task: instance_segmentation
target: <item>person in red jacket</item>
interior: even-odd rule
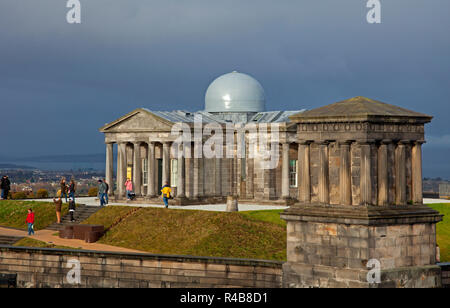
[[[35,215],[31,208],[28,211],[28,216],[27,214],[26,222],[28,225],[28,235],[30,236],[32,233],[34,236],[34,227]]]

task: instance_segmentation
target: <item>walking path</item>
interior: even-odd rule
[[[29,237],[26,231],[1,227],[0,228],[0,235],[19,237],[26,237],[59,246],[63,246],[75,248],[79,249],[99,251],[115,252],[136,253],[144,253],[146,252],[113,246],[97,243],[87,243],[83,240],[71,239],[62,239],[57,236],[53,235],[56,232],[52,230],[44,230],[36,231],[35,235]]]
[[[195,205],[179,206],[171,205],[169,200],[169,208],[172,209],[197,210],[212,211],[217,211],[226,212],[226,204],[217,204]],[[239,204],[239,211],[271,210],[284,209],[288,208],[287,206],[273,205],[265,205],[243,204]],[[163,208],[164,206],[162,200],[160,205],[150,204],[125,203],[127,202],[118,203],[110,202],[107,206],[115,206],[113,205],[122,206],[151,207],[158,208]],[[100,206],[98,199],[94,197],[76,197],[76,202],[80,204],[84,204],[88,206]],[[30,201],[40,201],[53,202],[53,199],[31,199]]]

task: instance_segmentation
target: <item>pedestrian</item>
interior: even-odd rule
[[[70,220],[71,222],[75,222],[74,215],[74,214],[76,207],[75,202],[73,198],[69,198],[69,208]]]
[[[161,190],[164,203],[166,209],[167,207],[168,209],[168,200],[169,200],[171,196],[170,195],[172,191],[172,189],[170,187],[168,182],[166,181],[164,186],[163,186],[162,190]]]
[[[30,236],[35,234],[34,229],[35,215],[32,209],[30,208],[28,211],[28,216],[27,214],[26,222],[28,226],[28,235]]]
[[[72,198],[75,203],[75,199],[76,185],[74,179],[71,179],[70,184],[68,189],[69,197],[70,198]]]
[[[57,219],[57,223],[60,224],[61,222],[61,214],[62,204],[62,200],[60,196],[57,196],[57,198],[53,198],[53,201],[55,205],[56,215]]]
[[[61,199],[64,195],[65,196],[66,204],[68,200],[67,189],[68,191],[67,186],[65,178],[62,178],[60,184],[61,196],[60,194]]]
[[[131,178],[127,178],[127,181],[125,183],[127,199],[130,200],[132,199],[131,195],[133,191],[133,184],[131,180],[129,179]]]
[[[105,203],[108,204],[109,202],[109,185],[106,181],[106,179],[104,179],[103,182],[104,182],[106,186],[105,197]]]
[[[2,191],[1,194],[1,199],[6,200],[8,199],[8,195],[10,190],[10,185],[11,185],[10,181],[8,177],[8,175],[6,175],[2,177],[0,187]]]
[[[106,189],[107,188],[105,183],[101,180],[98,180],[98,195],[100,202],[100,206],[103,207],[106,203],[105,199]]]

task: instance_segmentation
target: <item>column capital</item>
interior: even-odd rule
[[[393,142],[393,140],[391,139],[383,139],[379,142],[384,145],[392,144]]]
[[[398,140],[398,145],[406,145],[411,144],[411,142],[413,141],[409,140],[403,139],[405,140]]]
[[[359,140],[356,140],[356,142],[360,145],[371,145],[375,143],[375,140],[373,139],[363,139]]]
[[[300,145],[309,145],[315,141],[309,140],[300,140],[296,142]]]
[[[321,146],[326,146],[330,144],[330,141],[328,140],[317,140],[319,141],[315,141],[313,142]]]
[[[427,142],[424,140],[416,140],[412,142],[414,143],[412,144],[417,145],[421,145]]]
[[[355,141],[351,140],[340,140],[336,142],[339,144],[337,145],[342,146],[349,146]]]
[[[105,140],[105,144],[108,145],[114,144],[117,142],[111,141],[106,142]]]

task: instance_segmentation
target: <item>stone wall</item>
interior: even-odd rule
[[[450,288],[450,263],[440,263],[442,264],[437,264],[441,267],[442,283],[442,287],[445,288]]]
[[[440,285],[440,272],[439,267],[435,265],[436,255],[435,223],[426,223],[387,225],[374,225],[352,224],[350,218],[344,221],[328,222],[315,221],[311,218],[307,219],[300,212],[297,217],[283,217],[288,218],[287,231],[287,261],[283,266],[283,287],[427,287]],[[380,262],[381,276],[381,284],[372,285],[367,282],[368,260],[376,259]],[[331,215],[334,210],[328,207],[323,209]]]
[[[272,288],[281,287],[281,262],[256,260],[201,257],[111,253],[76,250],[65,250],[0,246],[0,273],[9,274],[17,274],[17,287],[71,287],[75,285],[68,284],[66,276],[70,269],[66,266],[69,260],[76,259],[81,263],[81,284],[76,286],[81,287],[152,287],[156,288],[165,287],[194,287],[215,288],[219,287],[228,288],[234,287],[239,288],[243,287]]]

